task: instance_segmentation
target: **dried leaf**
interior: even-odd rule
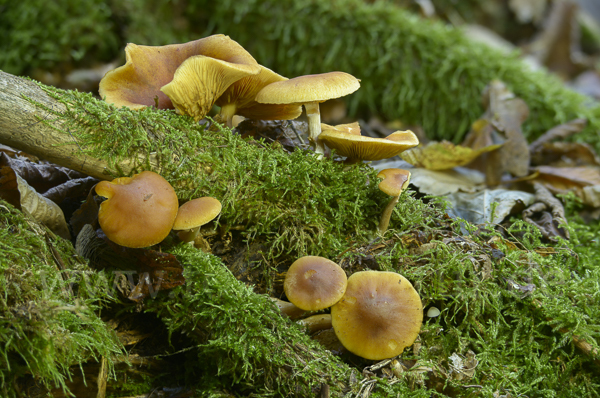
[[[100,181],[93,177],[85,177],[66,181],[66,182],[51,188],[42,195],[58,204],[62,202],[67,198],[79,198],[84,197],[91,189],[94,186]]]
[[[452,216],[457,216],[474,224],[493,223],[499,223],[512,212],[521,210],[532,203],[534,199],[534,195],[525,192],[505,190],[501,189],[495,190],[490,190],[486,190],[475,193],[456,192],[446,196],[452,207],[446,211]]]
[[[501,157],[502,170],[506,171],[516,176],[523,176],[527,174],[530,160],[528,144],[522,132],[521,125],[528,118],[529,110],[525,102],[521,99],[514,96],[501,81],[494,80],[490,85],[485,96],[489,104],[485,117],[499,133],[503,133],[506,140],[502,148],[498,150]]]
[[[536,40],[529,45],[524,52],[531,54],[538,62],[566,79],[570,77],[578,74],[588,67],[590,62],[584,56],[580,48],[580,27],[577,19],[578,7],[578,2],[571,0],[554,1],[552,8],[543,30]]]
[[[584,167],[562,167],[541,166],[534,168],[539,174],[534,181],[540,183],[550,191],[555,194],[559,193],[563,194],[572,191],[587,204],[593,206],[597,207],[598,203],[596,194],[597,190],[594,186],[600,185],[600,167],[594,167],[590,166]]]
[[[537,151],[539,146],[557,139],[563,140],[582,131],[586,127],[587,123],[586,119],[578,118],[580,119],[575,119],[563,124],[554,127],[543,134],[540,137],[530,144],[530,150],[532,153]]]
[[[484,177],[479,171],[462,168],[456,168],[452,170],[444,171],[436,171],[424,169],[411,168],[411,184],[417,187],[419,191],[426,194],[440,196],[459,191],[468,192],[474,192],[484,187]],[[383,164],[378,166],[380,168]]]
[[[13,170],[26,181],[32,187],[38,192],[43,193],[52,188],[74,178],[83,178],[87,176],[67,168],[58,166],[51,164],[39,164],[33,163],[27,160],[16,158],[11,158],[4,153],[0,153],[0,167],[4,166],[9,167]]]
[[[524,221],[536,226],[545,238],[555,241],[557,236],[566,239],[570,238],[568,231],[561,225],[567,223],[564,208],[561,202],[556,198],[540,183],[534,183],[535,195],[535,203],[523,211],[523,217]]]
[[[557,167],[574,167],[591,165],[596,166],[600,166],[600,160],[592,147],[585,143],[558,142],[552,143],[545,143],[538,147],[536,152],[532,152],[532,163],[535,165],[545,165]]]
[[[485,173],[487,186],[495,186],[499,184],[503,173],[508,172],[516,176],[523,176],[527,174],[530,158],[527,142],[522,133],[521,124],[527,119],[529,112],[528,108],[524,101],[514,96],[501,81],[493,80],[483,93],[483,100],[486,111],[482,118],[473,123],[472,128],[461,145],[477,150],[492,145],[504,144],[498,150],[483,154],[469,166]]]
[[[38,222],[44,224],[56,234],[66,239],[70,239],[70,233],[62,211],[57,204],[37,193],[35,189],[28,185],[27,182],[16,173],[9,166],[5,166],[0,169],[0,197],[6,200],[14,206],[29,214]]]
[[[454,144],[445,140],[441,142],[433,141],[424,146],[410,149],[400,154],[401,158],[411,164],[417,167],[425,168],[429,170],[448,170],[458,166],[462,166],[471,162],[481,154],[487,152],[500,148],[503,144],[489,145],[475,150],[475,149]]]

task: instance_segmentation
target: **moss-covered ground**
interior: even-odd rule
[[[181,246],[163,246],[184,264],[187,285],[157,295],[139,306],[121,301],[96,288],[107,276],[77,259],[67,242],[56,239],[6,204],[0,205],[1,326],[0,373],[3,396],[17,396],[22,377],[32,377],[42,385],[61,387],[83,362],[104,357],[112,364],[122,348],[99,316],[109,301],[111,311],[121,310],[120,316],[146,311],[170,332],[173,341],[186,335],[185,368],[171,379],[196,390],[196,396],[317,396],[325,383],[333,396],[354,396],[361,390],[362,368],[369,363],[352,356],[336,357],[308,338],[300,328],[280,317],[264,293],[280,293],[279,273],[301,254],[321,255],[340,263],[348,273],[368,268],[399,271],[415,285],[427,310],[433,304],[442,311],[438,318],[426,318],[418,343],[399,357],[408,370],[396,378],[386,379],[377,371],[372,396],[499,396],[584,397],[600,395],[598,344],[600,325],[598,222],[587,226],[578,217],[576,200],[567,198],[571,239],[554,244],[544,243],[537,231],[515,219],[502,234],[449,220],[438,202],[404,193],[393,215],[389,231],[382,237],[376,234],[378,218],[388,199],[377,187],[376,173],[367,166],[346,168],[329,160],[319,161],[307,151],[288,153],[276,144],[244,139],[224,128],[205,130],[188,118],[152,109],[136,112],[114,108],[86,94],[45,88],[53,97],[68,104],[68,114],[58,115],[83,150],[109,161],[116,176],[121,159],[158,159],[158,171],[174,185],[181,199],[212,195],[223,203],[217,242],[230,234],[246,249],[240,261],[260,275],[254,287],[242,283],[228,269],[231,260]],[[480,90],[493,78],[500,78],[531,107],[531,117],[524,127],[531,138],[555,125],[578,116],[590,118],[590,127],[578,137],[598,146],[599,108],[544,73],[527,71],[514,55],[508,57],[467,41],[460,33],[437,22],[424,21],[384,0],[370,4],[358,0],[320,1],[253,0],[242,3],[200,1],[168,1],[111,3],[88,10],[90,2],[65,0],[47,11],[55,23],[71,17],[65,9],[80,10],[69,32],[94,27],[96,36],[76,35],[81,45],[65,56],[67,45],[56,39],[39,66],[43,67],[77,55],[106,52],[112,58],[111,42],[133,41],[146,45],[193,39],[212,33],[225,33],[241,43],[263,64],[287,76],[344,69],[362,79],[362,88],[349,99],[353,113],[366,109],[424,126],[428,135],[458,140],[481,113]],[[1,68],[18,73],[25,69],[17,54],[39,54],[38,36],[45,34],[41,24],[28,23],[38,14],[17,7],[0,14],[0,48],[5,55]],[[176,29],[134,10],[150,7],[180,15]],[[162,378],[146,378],[121,390],[139,394],[150,386],[165,386]],[[478,362],[473,372],[453,368],[453,354],[467,358],[472,352]],[[58,258],[77,273],[60,273]],[[138,171],[149,168],[150,162],[139,161]],[[92,283],[81,283],[83,273]]]
[[[260,247],[260,252],[247,251],[244,261],[263,275],[254,288],[238,281],[221,258],[187,247],[163,245],[162,249],[174,253],[184,265],[187,284],[147,300],[142,309],[156,314],[173,335],[185,334],[198,345],[189,352],[186,367],[195,378],[182,379],[202,395],[225,390],[237,396],[316,396],[325,382],[335,397],[359,392],[362,368],[370,363],[351,356],[339,359],[310,339],[296,326],[278,315],[267,296],[256,292],[278,293],[277,274],[301,254],[321,255],[339,262],[349,274],[366,268],[399,271],[415,285],[427,310],[433,304],[442,311],[438,318],[426,318],[417,346],[405,351],[400,359],[408,369],[399,379],[377,379],[371,396],[490,396],[494,394],[538,396],[596,396],[599,385],[597,355],[600,312],[598,289],[597,225],[585,226],[575,216],[576,202],[569,198],[571,241],[545,245],[537,231],[516,219],[502,235],[491,229],[480,229],[451,220],[436,201],[427,204],[405,193],[393,216],[390,230],[383,237],[376,234],[378,217],[388,198],[377,190],[376,173],[367,166],[346,168],[330,160],[318,160],[307,151],[284,152],[280,146],[244,139],[224,128],[205,130],[190,119],[169,111],[147,110],[140,112],[116,109],[89,95],[46,88],[51,95],[69,105],[67,114],[60,116],[83,150],[117,164],[122,158],[157,157],[160,171],[175,187],[181,198],[211,195],[223,201],[223,211],[217,222],[224,235],[229,228],[247,248]],[[452,368],[451,355],[468,356],[472,351],[479,364],[467,376]]]

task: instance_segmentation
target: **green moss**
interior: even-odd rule
[[[109,59],[119,45],[118,35],[111,19],[111,10],[108,3],[85,0],[65,0],[48,3],[40,0],[15,1],[9,0],[0,0],[0,69],[13,74],[20,74],[36,68],[51,68],[59,64],[68,64],[82,61],[86,57],[93,57],[96,62]]]
[[[30,374],[48,388],[65,388],[65,382],[70,376],[70,366],[80,364],[91,359],[97,360],[103,355],[110,362],[114,355],[121,353],[121,346],[115,336],[98,316],[99,305],[108,299],[107,292],[93,287],[98,285],[103,275],[91,271],[82,260],[75,256],[72,246],[25,217],[9,205],[2,201],[0,208],[0,383],[3,397],[17,396],[15,388],[18,377]],[[60,260],[67,270],[59,273]]]

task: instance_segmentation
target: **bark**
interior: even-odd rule
[[[115,171],[108,168],[106,161],[94,158],[85,153],[72,135],[59,131],[61,124],[56,115],[43,109],[46,108],[60,114],[66,111],[65,105],[46,94],[35,82],[0,71],[0,143],[39,157],[54,163],[86,174],[101,179],[111,179]],[[127,174],[133,169],[133,161],[124,161],[118,165],[122,173]]]

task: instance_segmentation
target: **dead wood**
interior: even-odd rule
[[[49,109],[60,114],[66,111],[65,105],[51,97],[46,93],[33,81],[22,78],[0,71],[0,143],[4,144],[55,163],[100,179],[111,179],[115,172],[109,168],[105,160],[97,159],[85,153],[72,135],[63,133],[59,130],[62,124],[56,116],[43,109]],[[129,174],[133,169],[133,161],[123,161],[117,164],[122,173]]]

